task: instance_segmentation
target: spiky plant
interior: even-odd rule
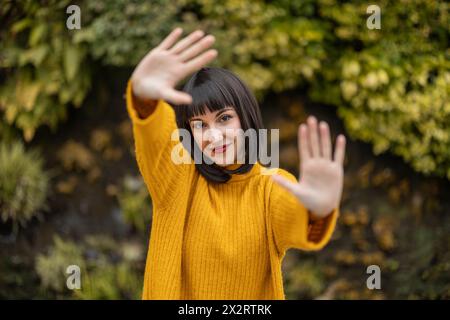
[[[12,221],[14,232],[17,232],[18,226],[23,226],[38,213],[46,207],[46,201],[48,193],[50,180],[48,172],[44,171],[42,157],[36,150],[26,151],[23,144],[17,141],[10,143],[0,142],[0,217],[3,222]]]

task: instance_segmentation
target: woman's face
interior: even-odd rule
[[[226,107],[220,110],[212,112],[206,109],[206,114],[192,117],[189,122],[196,143],[201,148],[202,152],[219,166],[225,166],[236,163],[237,156],[238,152],[237,148],[239,131],[242,131],[240,120],[234,108],[232,107]],[[240,147],[240,152],[243,150]]]

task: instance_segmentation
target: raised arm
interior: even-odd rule
[[[272,176],[276,183],[273,187],[270,198],[272,222],[275,240],[280,252],[290,247],[308,250],[316,250],[322,248],[328,241],[334,228],[338,214],[343,185],[343,163],[345,152],[345,138],[342,134],[337,138],[334,156],[332,154],[332,147],[328,125],[323,121],[319,125],[314,117],[309,117],[307,123],[299,126],[299,150],[300,162],[299,169],[300,175],[298,180],[291,174],[286,171],[281,170],[279,175]]]
[[[182,32],[179,27],[170,33],[158,46],[150,51],[139,63],[128,82],[126,94],[127,100],[127,110],[132,121],[135,144],[136,156],[140,171],[148,187],[154,202],[161,204],[170,202],[171,186],[176,185],[185,166],[173,163],[171,157],[172,150],[180,141],[172,141],[171,136],[177,129],[174,110],[169,104],[189,104],[192,100],[191,96],[175,89],[176,84],[188,75],[203,67],[217,56],[217,51],[213,49],[207,50],[214,42],[214,37],[210,35],[206,36],[199,30],[194,32],[177,42]]]

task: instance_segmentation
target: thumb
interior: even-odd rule
[[[163,92],[162,99],[166,100],[175,104],[191,104],[192,102],[192,96],[184,92],[175,90],[176,89],[168,89]]]

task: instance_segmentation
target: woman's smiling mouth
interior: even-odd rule
[[[226,152],[227,148],[232,144],[230,143],[229,143],[213,149],[214,154],[218,154]]]

